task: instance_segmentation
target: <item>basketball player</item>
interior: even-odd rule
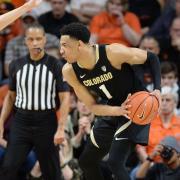
[[[20,7],[13,10],[7,13],[0,16],[0,30],[1,30],[17,19],[22,15],[27,12],[31,10],[33,8],[39,5],[41,1],[42,0],[29,0],[29,1],[25,3],[25,4]]]
[[[146,145],[148,143],[149,125],[138,125],[131,122],[128,115],[130,112],[129,110],[130,106],[126,104],[129,100],[129,95],[138,91],[146,90],[141,82],[136,77],[134,72],[131,67],[132,64],[141,64],[147,61],[151,69],[154,82],[154,89],[153,93],[160,99],[160,65],[157,56],[152,53],[136,48],[132,48],[126,47],[120,44],[102,45],[89,45],[90,32],[85,26],[79,23],[72,23],[61,29],[60,47],[61,45],[60,52],[63,58],[65,58],[67,62],[63,68],[63,73],[64,77],[73,88],[78,98],[84,102],[98,118],[93,127],[90,136],[91,138],[80,158],[80,165],[83,170],[85,175],[88,180],[103,180],[99,167],[99,162],[109,151],[109,165],[117,180],[126,180],[130,179],[125,167],[126,160],[131,151],[137,143]],[[102,98],[102,102],[107,102],[103,104],[98,103],[93,95],[94,93]]]

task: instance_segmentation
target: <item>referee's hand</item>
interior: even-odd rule
[[[62,129],[58,128],[54,136],[54,143],[55,145],[62,144],[62,143],[64,140],[65,136],[64,129]]]

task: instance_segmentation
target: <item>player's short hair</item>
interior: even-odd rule
[[[86,26],[81,23],[70,23],[70,24],[63,26],[63,27],[60,31],[60,33],[61,37],[63,35],[68,35],[72,38],[74,38],[74,39],[83,41],[85,43],[89,43],[90,36],[90,32]]]

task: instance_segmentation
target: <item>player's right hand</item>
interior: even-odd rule
[[[0,138],[3,138],[4,128],[4,124],[0,122]]]
[[[121,105],[120,107],[121,115],[129,119],[131,118],[128,116],[131,112],[130,113],[129,108],[131,108],[131,105],[127,104],[129,103],[131,94],[128,94],[127,98],[126,99]]]

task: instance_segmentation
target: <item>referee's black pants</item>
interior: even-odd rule
[[[54,135],[56,131],[57,127],[57,120],[55,111],[37,111],[39,112],[32,111],[18,110],[15,115],[15,119],[13,120],[8,141],[8,144],[4,160],[0,169],[0,180],[16,180],[17,171],[21,166],[24,161],[25,161],[26,157],[32,148],[35,150],[40,166],[44,180],[60,180],[61,178],[60,166],[58,149],[55,146],[53,142]]]

